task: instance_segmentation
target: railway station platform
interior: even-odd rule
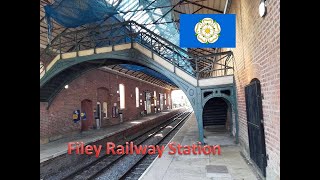
[[[172,155],[169,154],[170,148],[166,147],[161,159],[157,157],[138,180],[168,180],[172,179],[183,180],[193,180],[191,179],[200,180],[244,180],[255,180],[259,178],[250,164],[243,157],[240,152],[240,146],[234,143],[234,139],[230,135],[230,133],[223,131],[208,129],[204,132],[206,142],[209,145],[221,145],[221,155],[213,154],[205,155],[204,154],[198,155],[180,155],[176,153]],[[192,114],[186,122],[172,139],[170,142],[174,142],[182,145],[189,145],[196,144],[198,139],[198,130],[195,116],[193,112]]]
[[[115,141],[123,139],[145,129],[151,128],[152,126],[156,126],[159,122],[163,121],[173,115],[183,111],[184,108],[178,108],[176,109],[166,110],[158,113],[145,116],[137,120],[123,122],[123,123],[107,127],[101,127],[103,128],[87,131],[85,131],[78,134],[68,136],[55,141],[40,145],[40,164],[46,161],[67,153],[68,142],[84,142],[85,146],[87,144],[94,143],[105,140],[110,141]]]

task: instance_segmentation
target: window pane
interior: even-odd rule
[[[124,85],[123,84],[119,84],[120,99],[120,109],[124,109],[125,107],[125,92]]]
[[[139,88],[137,87],[135,88],[136,100],[136,107],[139,107]]]

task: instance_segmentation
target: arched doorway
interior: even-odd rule
[[[209,128],[218,131],[226,131],[230,129],[231,113],[231,108],[227,102],[223,98],[219,97],[215,97],[210,99],[206,102],[206,103],[203,109],[202,120],[203,118],[203,127],[205,128]]]
[[[110,104],[110,96],[109,89],[108,89],[105,87],[100,87],[98,88],[97,89],[97,113],[98,111],[100,112],[96,114],[98,119],[99,119],[99,123],[96,122],[96,124],[97,128],[102,127],[108,125],[108,106],[106,105]]]
[[[248,136],[250,153],[250,157],[262,172],[263,176],[266,176],[267,157],[266,150],[265,140],[264,125],[263,117],[262,100],[261,85],[258,79],[254,78],[245,88],[246,108],[247,116]]]
[[[81,113],[85,113],[85,119],[82,118],[81,123],[81,131],[85,131],[91,129],[93,125],[93,112],[92,101],[87,99],[86,99],[82,101],[81,102]]]
[[[102,111],[101,103],[99,102],[97,102],[96,113],[95,120],[96,118],[96,128],[99,129],[100,129],[102,120],[102,115],[101,111]]]

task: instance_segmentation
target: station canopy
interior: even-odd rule
[[[131,20],[145,26],[150,30],[178,46],[179,46],[179,18],[180,14],[202,14],[223,13],[227,6],[227,0],[147,0],[40,0],[40,51],[44,49],[61,33],[84,29],[90,27]],[[146,67],[131,65],[125,65],[121,65],[113,66],[113,68],[121,68],[146,74],[148,76],[159,79],[171,87],[175,87],[174,83],[163,75]],[[189,52],[196,55],[205,55],[216,51],[214,49],[185,49]],[[186,64],[186,66],[190,66],[190,64]]]

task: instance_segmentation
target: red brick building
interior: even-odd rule
[[[101,106],[101,114],[102,118],[101,125],[103,127],[121,123],[119,115],[115,115],[113,111],[113,107],[117,107],[118,111],[122,112],[123,116],[123,121],[130,121],[138,118],[142,116],[141,113],[146,113],[145,108],[145,104],[146,98],[145,93],[149,91],[153,98],[155,91],[157,95],[156,101],[157,101],[156,107],[152,102],[151,114],[155,112],[155,107],[160,109],[159,93],[163,94],[168,99],[164,99],[162,110],[171,109],[171,102],[170,98],[171,90],[126,75],[113,71],[102,69],[95,69],[84,74],[68,84],[68,88],[63,89],[55,98],[49,106],[47,102],[40,102],[40,143],[45,143],[51,140],[55,140],[71,133],[78,133],[85,127],[82,127],[80,122],[74,123],[72,118],[74,110],[87,111],[87,123],[85,128],[96,128],[96,122],[93,116],[97,110],[97,103],[99,102]],[[125,91],[125,105],[124,109],[120,109],[120,103],[119,84],[123,84]],[[136,88],[139,88],[139,103],[138,108],[136,102]]]

